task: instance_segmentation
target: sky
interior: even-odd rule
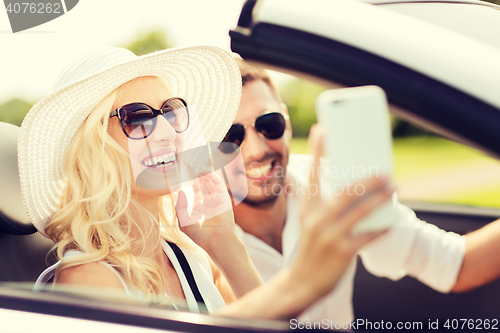
[[[59,74],[65,66],[82,54],[94,48],[104,46],[123,46],[135,38],[141,33],[157,28],[164,28],[175,46],[214,45],[230,51],[229,30],[235,27],[244,0],[80,0],[78,4],[69,12],[49,22],[22,32],[12,33],[6,11],[0,7],[0,103],[17,95],[33,103],[48,94]]]

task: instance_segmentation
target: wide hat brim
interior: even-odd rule
[[[62,87],[34,105],[25,118],[21,126],[18,144],[18,159],[22,193],[26,209],[34,226],[45,235],[44,229],[59,206],[61,194],[66,182],[63,170],[63,158],[71,142],[84,121],[93,109],[106,97],[117,88],[127,82],[139,77],[148,76],[159,76],[166,79],[170,92],[175,96],[184,98],[199,120],[191,125],[185,135],[185,149],[195,148],[210,142],[220,142],[231,126],[239,105],[241,94],[241,77],[238,66],[230,53],[216,47],[206,46],[193,47],[169,49],[129,59]],[[197,161],[196,156],[191,156],[191,161]]]

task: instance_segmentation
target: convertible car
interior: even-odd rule
[[[480,1],[450,0],[332,1],[248,0],[243,5],[237,27],[230,32],[232,50],[248,60],[331,87],[377,85],[385,90],[393,114],[416,125],[479,150],[496,158],[500,157],[500,6]],[[189,332],[282,331],[291,328],[289,323],[230,319],[145,306],[79,294],[56,292],[31,292],[30,285],[54,258],[46,255],[54,244],[36,231],[30,223],[22,203],[17,168],[17,127],[1,123],[0,128],[0,261],[0,329],[9,332],[61,332],[78,327],[84,330],[132,332],[148,330]],[[462,319],[499,319],[500,282],[495,282],[468,293],[447,295],[439,294],[409,277],[396,282],[371,276],[359,265],[356,277],[354,301],[356,317],[374,321],[410,321],[427,323],[434,320],[458,322]],[[499,209],[415,202],[407,202],[420,218],[447,230],[463,234],[478,228],[500,217]]]

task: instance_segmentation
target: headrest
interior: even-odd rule
[[[36,228],[31,224],[23,203],[18,169],[17,150],[17,143],[19,132],[19,127],[6,123],[0,122],[0,232],[22,235],[31,234],[36,232]]]

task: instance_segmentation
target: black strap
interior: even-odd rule
[[[169,242],[167,242],[172,249],[177,259],[180,264],[184,274],[189,284],[191,290],[198,304],[200,313],[209,313],[207,308],[204,300],[199,290],[195,280],[190,266],[184,254],[180,248],[176,244]]]

